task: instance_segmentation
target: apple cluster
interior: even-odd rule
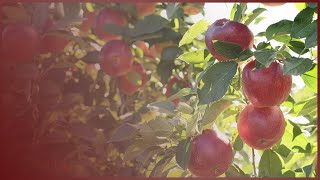
[[[283,135],[286,126],[283,114],[278,106],[288,98],[292,84],[292,79],[291,75],[284,75],[282,64],[275,59],[270,66],[259,69],[255,69],[256,60],[251,60],[244,68],[242,72],[242,83],[243,93],[250,103],[240,113],[237,125],[239,135],[246,144],[255,149],[262,150],[266,150],[279,142]],[[196,136],[192,141],[191,157],[187,168],[196,176],[218,176],[226,172],[228,168],[231,164],[233,155],[231,146],[228,140],[227,140],[215,130],[206,130],[201,134]],[[253,34],[247,26],[241,23],[225,19],[221,19],[214,22],[208,29],[205,36],[206,45],[211,54],[219,61],[228,61],[229,59],[218,53],[213,44],[214,41],[221,41],[238,44],[244,50],[253,48],[254,37]]]
[[[61,53],[70,41],[69,39],[60,34],[67,33],[62,29],[57,28],[56,21],[53,17],[49,17],[42,27],[35,27],[31,22],[27,21],[18,20],[14,22],[6,20],[6,15],[1,11],[0,23],[1,25],[0,32],[1,30],[0,45],[1,48],[0,53],[3,61],[18,63],[25,63],[32,62],[34,57],[37,55],[47,53]],[[23,8],[20,4],[16,3],[2,3],[0,7],[8,7]]]

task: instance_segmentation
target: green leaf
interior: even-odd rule
[[[231,100],[227,100],[224,99],[220,100],[211,104],[206,110],[203,116],[202,121],[202,126],[206,126],[206,125],[214,123],[218,116],[228,107],[232,104],[232,102]]]
[[[293,148],[295,146],[306,147],[308,143],[307,139],[306,138],[303,133],[298,132],[299,131],[299,127],[297,130],[297,126],[292,125],[295,123],[292,123],[286,120],[286,125],[285,132],[281,140],[280,144],[284,145],[285,146],[289,149],[294,152],[298,152]]]
[[[247,7],[246,3],[241,3],[236,5],[236,9],[234,15],[232,19],[233,19],[233,21],[241,22],[244,15],[245,10],[246,12]]]
[[[253,52],[249,49],[245,49],[247,50],[242,51],[239,56],[237,61],[244,61],[248,59],[253,56]]]
[[[157,137],[166,137],[170,136],[173,131],[174,125],[170,123],[168,119],[160,117],[157,117],[157,118],[153,120],[148,122],[147,124],[153,131]]]
[[[297,115],[298,116],[302,116],[307,115],[312,112],[316,110],[317,110],[317,97],[313,97],[305,101],[300,102],[296,104],[295,103],[294,110],[294,111]]]
[[[234,59],[238,58],[242,50],[241,46],[238,44],[228,42],[220,41],[213,41],[213,45],[216,51],[224,57],[230,59]]]
[[[252,12],[247,15],[247,20],[245,20],[244,24],[248,26],[251,22],[257,18],[262,12],[266,11],[266,9],[264,8],[257,8],[252,11]]]
[[[241,151],[242,150],[244,145],[242,140],[240,136],[238,134],[233,144],[233,146],[234,150],[239,151]]]
[[[256,68],[259,69],[264,67],[268,67],[274,60],[277,54],[277,52],[275,50],[271,49],[261,49],[263,50],[258,50],[254,52],[253,53],[255,57],[257,62],[260,62],[256,64]],[[263,65],[261,66],[257,66],[258,64]]]
[[[310,36],[315,32],[317,32],[317,27],[318,21],[317,20],[313,21],[313,22],[309,24],[305,27],[295,34],[295,38],[302,38]]]
[[[210,23],[208,21],[204,20],[200,20],[191,26],[187,32],[185,33],[183,37],[179,43],[179,47],[183,46],[183,45],[191,43],[191,42],[201,34],[207,30],[210,25]]]
[[[192,95],[194,95],[197,93],[192,90],[194,89],[188,88],[184,88],[180,90],[175,94],[169,97],[168,100],[172,100],[186,96],[194,94]]]
[[[190,138],[186,138],[188,139],[181,140],[178,145],[176,151],[176,161],[179,166],[183,169],[186,170],[191,156],[192,143],[192,139]]]
[[[268,49],[272,49],[272,47],[269,41],[268,43],[266,42],[260,42],[257,46],[257,50]]]
[[[165,166],[170,162],[173,157],[171,156],[166,156],[162,158],[155,166],[150,175],[150,177],[159,177],[163,171]]]
[[[136,158],[142,153],[144,152],[147,147],[148,146],[144,143],[140,141],[138,141],[134,143],[127,148],[124,154],[124,161],[130,161]]]
[[[284,157],[288,157],[289,153],[290,155],[291,150],[284,145],[282,144],[278,146],[275,151],[280,155]]]
[[[302,168],[306,175],[306,177],[310,177],[311,171],[312,173],[313,165],[314,164],[309,164],[311,165],[308,165]]]
[[[278,22],[270,25],[266,30],[266,36],[267,40],[271,40],[280,35],[289,34],[291,31],[293,22],[288,20],[282,20]]]
[[[207,50],[196,50],[198,51],[187,52],[179,56],[177,59],[179,59],[191,64],[197,64],[205,62],[207,60],[208,60],[207,56],[210,55],[212,57],[208,52]]]
[[[177,111],[185,114],[192,114],[194,112],[194,108],[193,108],[186,103],[184,102],[179,102],[178,106],[177,107]]]
[[[318,80],[317,75],[317,65],[315,66],[309,71],[301,75],[301,76],[303,80],[307,87],[308,86],[313,92],[317,92],[317,84]]]
[[[204,82],[204,87],[203,85],[202,89],[198,90],[199,102],[201,104],[208,104],[212,102],[214,102],[222,98],[225,94],[230,84],[231,80],[236,73],[237,69],[237,63],[231,61],[229,62],[220,62],[208,67],[202,77],[202,81]]]
[[[109,142],[117,142],[122,141],[129,140],[136,136],[138,132],[139,129],[137,125],[126,123],[116,129],[113,133]]]
[[[146,34],[154,33],[168,26],[169,22],[168,20],[160,16],[156,15],[150,15],[145,17],[144,18],[144,19],[139,21],[135,24],[135,28],[132,31],[133,36],[136,37],[141,35]]]
[[[301,31],[311,23],[313,18],[314,10],[312,8],[306,7],[306,8],[299,12],[297,16],[295,18],[292,26],[291,33],[291,37],[298,38],[299,38],[299,34],[301,34]]]
[[[273,38],[273,39],[279,42],[285,43],[286,44],[290,42],[291,41],[291,37],[287,35],[280,35]]]
[[[300,41],[296,40],[292,41],[290,41],[288,45],[289,48],[293,51],[298,54],[302,54],[300,55],[307,53],[309,50],[306,48],[304,43]]]
[[[171,19],[179,8],[179,3],[168,3],[168,5],[166,9],[167,16],[170,20]]]
[[[174,66],[174,61],[176,58],[180,53],[180,49],[176,46],[172,46],[164,48],[161,54],[161,58],[160,62],[157,67],[157,71],[160,76],[161,80],[161,82],[165,84],[171,76],[172,74],[172,70],[174,69],[175,65]]]
[[[291,170],[288,170],[284,172],[281,176],[282,177],[286,177],[286,178],[290,177],[294,178],[295,176],[295,172]]]
[[[233,164],[232,164],[225,173],[226,175],[226,177],[249,177],[249,175],[245,174],[237,165]]]
[[[167,100],[165,101],[160,101],[151,103],[146,106],[150,109],[158,112],[167,114],[172,115],[174,114],[175,107],[174,103],[171,102],[173,101]]]
[[[259,165],[259,176],[262,177],[279,177],[281,174],[282,164],[279,156],[273,151],[269,149],[264,151],[261,157]]]
[[[310,2],[306,3],[308,7],[313,8],[317,8],[317,3],[315,3],[311,2],[309,3]]]
[[[317,40],[317,31],[313,32],[313,34],[307,37],[305,41],[305,47],[307,48],[311,48],[317,46],[318,41]]]
[[[154,131],[151,127],[146,124],[142,124],[140,129],[139,132],[142,138],[144,144],[153,145],[156,143],[157,139]]]
[[[296,75],[300,75],[308,71],[312,68],[313,64],[312,60],[307,58],[299,58],[291,57],[293,58],[289,58],[284,61],[284,66],[283,71],[284,69],[284,74]]]

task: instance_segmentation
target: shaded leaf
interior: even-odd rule
[[[230,59],[234,59],[238,58],[242,50],[241,46],[238,44],[228,42],[220,41],[213,41],[213,45],[216,51],[224,57]]]
[[[233,144],[233,146],[234,150],[239,151],[241,151],[242,150],[244,145],[242,140],[240,136],[238,134]]]
[[[317,46],[318,41],[317,40],[318,35],[317,37],[317,31],[314,31],[313,34],[312,34],[306,38],[305,43],[305,47],[307,48],[311,48]]]
[[[318,88],[317,84],[318,80],[317,75],[317,71],[318,69],[316,64],[311,70],[301,75],[301,76],[303,80],[306,85],[307,86],[313,90],[311,91],[317,92],[317,86]]]
[[[146,106],[151,110],[157,111],[158,112],[167,114],[171,115],[175,113],[174,112],[175,108],[176,108],[174,103],[170,100],[165,100],[167,101],[160,101],[151,103]]]
[[[279,36],[280,35],[288,34],[292,31],[291,30],[293,22],[288,20],[282,20],[278,22],[270,25],[266,30],[266,37],[269,41],[270,40],[274,38]]]
[[[145,17],[144,18],[144,19],[139,21],[135,24],[135,28],[132,31],[133,38],[144,34],[148,34],[156,32],[167,26],[169,22],[168,21],[168,20],[160,16],[156,15],[150,15]]]
[[[299,58],[291,57],[293,58],[289,58],[284,61],[284,69],[283,67],[284,74],[296,75],[300,75],[308,71],[312,68],[313,63],[311,59],[305,58]]]
[[[129,140],[135,137],[135,135],[137,135],[139,129],[137,125],[126,123],[116,129],[113,133],[111,138],[109,142],[115,142]]]
[[[299,12],[297,16],[295,18],[292,27],[291,32],[291,36],[295,38],[299,38],[299,36],[297,35],[301,34],[300,32],[312,22],[314,11],[312,8],[306,7],[306,8]]]
[[[231,80],[236,73],[237,69],[237,63],[231,61],[229,62],[221,62],[211,65],[213,66],[208,67],[204,74],[203,73],[202,81],[204,82],[204,86],[199,90],[198,89],[199,103],[202,104],[208,104],[210,103],[218,100],[224,96],[230,84]]]
[[[206,125],[214,123],[218,116],[227,108],[232,104],[231,100],[227,100],[223,99],[221,100],[220,100],[211,104],[206,110],[203,116],[202,121],[202,126],[206,126]]]
[[[289,48],[293,51],[298,54],[304,54],[308,52],[310,50],[306,49],[306,48],[304,43],[300,41],[296,41],[297,40],[293,41],[290,41],[288,45]]]
[[[257,62],[259,63],[256,64],[256,68],[259,69],[264,67],[268,67],[273,61],[275,58],[277,54],[277,52],[275,50],[271,49],[261,49],[263,50],[258,50],[254,52],[253,53],[255,57]],[[263,65],[261,66],[257,66],[258,65]]]
[[[167,16],[170,20],[171,19],[179,8],[179,3],[168,3],[168,5],[166,9]]]
[[[259,163],[259,176],[262,177],[279,177],[281,174],[282,164],[280,159],[278,155],[273,151],[269,149],[264,151],[261,157],[261,159]]]
[[[182,140],[181,140],[178,145],[176,151],[176,161],[179,166],[183,169],[185,170],[187,168],[191,155],[192,143],[192,139],[190,138]]]

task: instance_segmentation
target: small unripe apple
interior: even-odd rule
[[[99,12],[96,18],[95,25],[95,32],[97,36],[101,39],[105,41],[113,40],[117,40],[121,39],[121,36],[116,34],[110,33],[105,31],[105,26],[109,24],[112,24],[120,26],[124,26],[127,22],[127,21],[124,14],[120,11],[109,9],[104,9]]]
[[[153,3],[147,2],[149,3],[135,3],[137,16],[140,18],[144,18],[142,17],[147,16],[153,14],[155,11],[157,3]]]
[[[147,76],[146,72],[144,68],[140,63],[134,62],[132,67],[131,71],[126,74],[127,75],[121,76],[119,78],[119,90],[123,93],[130,96],[131,95],[132,95],[136,92],[142,88],[143,88],[147,81]],[[134,80],[130,80],[133,76],[137,76],[136,77],[132,79],[136,79]],[[138,75],[138,79],[137,77]]]
[[[283,114],[278,106],[258,108],[251,104],[248,104],[242,111],[239,116],[237,124],[238,131],[241,138],[246,144],[255,149],[262,150],[270,149],[273,145],[277,144],[282,137],[284,133],[286,125]]]
[[[269,6],[274,7],[283,5],[286,3],[282,2],[284,3],[261,3],[264,4],[265,6]]]
[[[188,3],[184,6],[183,7],[184,13],[188,15],[195,15],[200,13],[201,11],[196,7],[193,5],[195,4],[199,6],[203,6],[202,7],[206,4],[204,3]]]
[[[101,50],[99,55],[101,68],[103,69],[105,73],[111,76],[121,76],[127,74],[131,69],[133,62],[133,56],[131,52],[130,48],[126,42],[121,40],[112,40],[105,44]]]
[[[216,177],[226,172],[229,167],[232,163],[233,159],[232,147],[230,143],[226,137],[222,134],[215,130],[207,129],[202,132],[202,134],[198,135],[192,140],[191,155],[188,165],[188,168],[191,172],[193,174],[200,177]]]
[[[39,52],[40,37],[38,31],[32,26],[28,24],[18,23],[13,23],[15,24],[10,24],[5,27],[2,33],[2,42],[1,40],[2,46],[1,44],[2,55],[8,60],[13,61],[19,63],[31,62],[32,61],[34,56],[38,54]]]
[[[242,50],[249,49],[253,47],[254,38],[253,34],[247,26],[241,23],[233,21],[231,21],[227,19],[221,19],[216,21],[211,25],[210,25],[205,35],[205,41],[207,48],[211,53],[214,57],[220,61],[225,61],[229,59],[224,57],[216,51],[213,45],[213,40],[223,41],[237,44],[241,46]]]
[[[83,32],[87,32],[94,26],[94,22],[96,15],[96,13],[94,12],[90,12],[86,11],[85,13],[84,11],[83,17],[87,19],[83,21],[80,27],[80,30]]]
[[[279,62],[275,61],[268,67],[256,70],[252,70],[255,68],[255,61],[250,61],[244,68],[242,74],[242,87],[244,93],[248,99],[254,106],[259,107],[268,107],[275,106],[279,105],[287,99],[290,93],[292,85],[292,75],[284,75],[283,66]]]

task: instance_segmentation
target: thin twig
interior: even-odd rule
[[[255,153],[253,147],[252,150],[252,163],[254,172],[254,176],[257,177],[256,167],[255,162]]]

